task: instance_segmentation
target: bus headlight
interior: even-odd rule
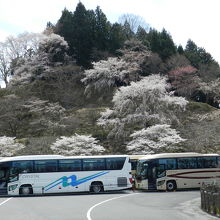
[[[157,184],[157,186],[162,186],[165,182],[165,180],[161,180],[163,181],[158,181]]]
[[[8,190],[11,191],[15,190],[18,186],[18,184],[13,185],[9,186]]]

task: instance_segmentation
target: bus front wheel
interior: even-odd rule
[[[100,182],[93,182],[90,187],[90,192],[99,193],[104,191],[104,188],[102,183]]]
[[[33,190],[31,185],[22,185],[19,189],[19,194],[22,195],[28,195],[33,194]]]
[[[172,192],[170,191],[175,191],[177,187],[176,184],[176,182],[174,181],[169,181],[166,183],[166,187],[167,191]]]

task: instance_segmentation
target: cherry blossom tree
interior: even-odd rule
[[[15,137],[11,137],[1,136],[0,139],[0,156],[3,157],[13,156],[16,155],[17,152],[22,149],[26,147],[23,144],[16,142]]]
[[[192,94],[197,90],[199,86],[199,82],[201,81],[196,73],[197,71],[197,69],[189,65],[188,66],[178,67],[177,68],[172,70],[168,73],[169,79],[173,88],[174,89],[176,94],[190,98],[191,98]]]
[[[86,85],[85,92],[87,94],[91,94],[93,90],[96,90],[100,92],[104,92],[107,88],[108,89],[119,86],[128,84],[132,75],[136,73],[139,67],[136,63],[129,63],[121,59],[115,57],[111,57],[107,59],[109,60],[102,60],[98,62],[94,62],[93,65],[93,69],[86,70],[84,73],[85,77],[81,81]]]
[[[202,91],[205,96],[206,97],[204,101],[216,107],[220,108],[220,79],[219,79],[208,82],[199,82],[199,87],[200,91]]]
[[[53,73],[53,71],[51,67],[57,66],[61,66],[67,62],[68,58],[67,52],[68,48],[68,45],[64,38],[58,35],[52,33],[52,34],[46,36],[40,40],[38,44],[38,48],[34,55],[31,58],[27,59],[23,59],[23,62],[16,68],[15,69],[14,75],[10,83],[10,85],[15,85],[26,84],[32,82],[33,80],[40,79],[44,79],[48,78],[51,73]]]
[[[167,78],[159,75],[152,75],[142,79],[141,81],[137,82],[132,82],[130,86],[125,87],[121,87],[116,92],[113,98],[113,109],[108,109],[100,115],[102,116],[98,120],[98,124],[107,128],[110,130],[108,137],[117,139],[126,138],[133,132],[134,128],[138,129],[146,128],[153,125],[167,123],[165,124],[177,123],[178,119],[177,117],[178,113],[184,110],[186,105],[188,102],[182,97],[178,97],[174,96],[172,92],[169,92],[170,85],[167,82]]]
[[[178,146],[178,144],[186,140],[185,139],[181,138],[176,130],[171,128],[170,125],[164,124],[159,124],[137,131],[130,135],[133,139],[133,140],[128,143],[127,148],[128,151],[133,154],[151,154],[165,152],[169,151],[180,150]]]
[[[80,135],[76,134],[69,137],[67,137],[63,136],[57,139],[56,142],[51,145],[51,149],[55,152],[54,153],[65,155],[89,155],[100,154],[104,152],[106,150],[100,145],[98,145],[98,140],[97,140],[93,137],[90,135]]]

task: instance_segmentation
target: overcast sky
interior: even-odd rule
[[[112,23],[118,21],[119,16],[126,13],[131,13],[143,17],[150,25],[160,31],[164,27],[172,36],[174,41],[177,45],[181,44],[185,47],[186,42],[190,38],[200,47],[204,47],[220,64],[220,29],[219,27],[220,15],[219,11],[220,7],[220,0],[81,0],[87,9],[95,9],[98,5]],[[55,23],[60,18],[62,10],[66,7],[69,11],[74,11],[79,0],[0,0],[0,41],[4,41],[5,37],[9,35],[16,35],[25,31],[32,32],[39,32],[43,31],[48,21]]]

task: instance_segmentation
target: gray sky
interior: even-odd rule
[[[181,44],[184,46],[189,38],[193,40],[198,46],[203,47],[220,63],[220,45],[219,41],[220,37],[219,23],[220,19],[220,15],[219,11],[220,5],[220,0],[134,0],[81,0],[87,9],[94,9],[99,5],[107,17],[112,23],[117,21],[119,16],[126,13],[132,13],[143,17],[150,25],[160,31],[164,27],[172,36],[174,41],[177,45]],[[66,7],[69,11],[74,11],[79,0],[0,0],[0,41],[4,41],[5,37],[9,35],[16,35],[25,31],[32,32],[41,32],[45,27],[48,20],[54,23],[60,18],[62,10]]]

